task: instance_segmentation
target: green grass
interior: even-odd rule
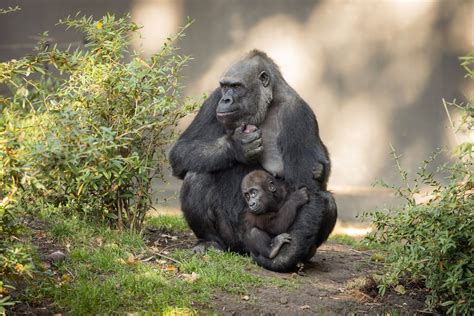
[[[329,240],[335,241],[335,242],[346,245],[354,247],[360,246],[361,244],[361,242],[352,237],[348,235],[331,235],[329,238]]]
[[[178,215],[159,215],[157,216],[147,217],[145,221],[145,226],[153,227],[159,229],[167,231],[181,232],[184,231],[189,230],[188,226],[185,220],[182,216]]]
[[[346,245],[351,247],[357,250],[371,250],[380,249],[382,246],[375,243],[370,243],[365,239],[355,239],[355,238],[348,235],[331,235],[328,239],[337,243]]]
[[[33,280],[29,287],[25,298],[29,303],[44,304],[44,302],[53,302],[52,309],[65,312],[72,315],[126,313],[152,313],[161,314],[165,311],[175,308],[193,308],[193,306],[206,306],[210,301],[214,293],[221,292],[236,294],[245,294],[252,287],[264,284],[271,284],[277,286],[294,286],[295,281],[286,281],[253,273],[259,269],[250,258],[232,253],[210,251],[203,255],[193,255],[189,250],[179,250],[166,255],[176,261],[159,262],[163,258],[157,257],[157,261],[142,262],[139,258],[149,257],[153,254],[144,243],[140,235],[116,231],[103,227],[93,226],[74,218],[62,219],[54,222],[48,234],[59,243],[67,244],[70,248],[68,259],[52,269],[54,273],[51,277],[51,272],[46,271],[50,276]],[[147,223],[159,228],[165,228],[172,230],[185,230],[185,221],[179,216],[161,216],[148,219]],[[188,277],[193,273],[198,275],[194,281]]]

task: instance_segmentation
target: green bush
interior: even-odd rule
[[[83,48],[62,50],[42,40],[31,54],[20,59],[0,63],[0,89],[7,92],[0,97],[0,314],[13,303],[8,296],[14,279],[30,276],[34,269],[31,248],[22,241],[22,230],[26,213],[35,216],[60,212],[62,216],[76,215],[86,220],[104,223],[114,228],[140,231],[146,213],[151,206],[151,184],[153,179],[161,178],[166,159],[165,148],[174,136],[174,130],[180,118],[194,109],[195,105],[180,97],[179,72],[190,58],[178,54],[174,41],[183,36],[182,30],[173,38],[169,38],[160,51],[147,59],[141,58],[139,52],[130,52],[130,41],[140,28],[126,17],[118,19],[108,15],[97,21],[89,17],[66,19],[59,23],[84,33],[86,44]],[[14,7],[0,13],[15,11]]]
[[[162,178],[166,146],[172,141],[178,120],[195,108],[195,104],[182,99],[179,73],[190,58],[178,54],[174,41],[184,35],[181,30],[175,38],[169,38],[160,51],[145,60],[136,52],[130,52],[130,41],[139,28],[126,17],[117,19],[110,14],[97,21],[89,17],[64,19],[60,23],[84,33],[86,44],[82,49],[62,50],[42,40],[32,55],[0,64],[0,84],[9,88],[11,94],[0,98],[0,144],[5,150],[0,155],[0,198],[13,194],[17,196],[16,211],[37,211],[47,208],[80,215],[84,219],[104,222],[119,229],[140,230],[146,213],[151,208],[151,184],[153,179]]]
[[[368,237],[370,241],[383,244],[388,253],[385,262],[385,270],[379,289],[383,295],[387,287],[399,284],[423,284],[429,292],[427,303],[430,308],[440,308],[451,314],[474,314],[474,199],[473,144],[468,142],[457,145],[454,151],[453,162],[441,167],[435,172],[429,172],[428,167],[436,155],[424,161],[412,183],[408,178],[408,173],[401,168],[398,155],[394,154],[402,179],[407,185],[403,187],[388,186],[395,189],[399,196],[405,198],[407,203],[400,208],[376,212],[371,215],[376,229],[374,233]],[[472,135],[473,131],[474,106],[469,103],[462,105],[450,104],[460,108],[463,114],[459,128]],[[463,65],[468,71],[468,76],[473,78],[473,72],[469,65],[474,64],[474,55],[463,58]],[[421,189],[426,190],[426,186],[430,189],[426,196],[427,202],[417,202]],[[438,181],[437,175],[445,177],[445,181]]]

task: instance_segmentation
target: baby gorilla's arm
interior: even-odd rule
[[[308,192],[306,187],[302,187],[294,192],[292,192],[278,211],[277,215],[272,221],[268,228],[268,232],[273,235],[278,235],[287,232],[289,228],[293,223],[297,213],[298,209],[303,205],[307,203],[309,199]]]

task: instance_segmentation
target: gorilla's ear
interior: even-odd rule
[[[273,193],[276,192],[276,188],[273,182],[271,181],[269,181],[268,186],[269,191]]]
[[[268,74],[264,71],[263,71],[258,75],[259,79],[262,83],[264,87],[267,87],[268,86],[270,82],[270,78]]]

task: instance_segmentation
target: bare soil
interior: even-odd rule
[[[374,274],[380,273],[381,265],[370,260],[372,253],[368,251],[359,251],[349,246],[330,241],[319,248],[315,256],[307,263],[301,266],[294,273],[277,273],[260,268],[255,273],[262,276],[270,276],[286,280],[294,280],[297,286],[280,287],[270,284],[266,286],[249,288],[247,294],[240,296],[223,292],[214,294],[212,303],[198,311],[200,314],[237,315],[391,315],[421,315],[430,314],[425,311],[425,290],[414,287],[406,289],[406,293],[402,295],[392,290],[388,290],[384,298],[378,295],[376,284],[373,278]],[[144,235],[148,246],[158,249],[160,253],[167,254],[177,249],[190,249],[197,241],[191,232],[174,232],[152,229],[148,229]],[[35,234],[34,243],[38,248],[41,258],[54,250],[63,250],[51,240],[42,232],[45,228],[43,223],[37,223],[32,227]],[[33,306],[20,303],[10,310],[8,314],[29,315],[47,315],[52,312],[44,306]],[[47,306],[51,302],[43,302]],[[18,290],[24,290],[19,285]]]
[[[402,296],[390,290],[384,297],[378,296],[377,287],[372,277],[381,267],[370,261],[370,252],[363,252],[355,250],[348,246],[329,241],[318,249],[317,254],[297,272],[290,274],[276,273],[262,269],[259,273],[283,279],[297,278],[298,282],[297,288],[282,288],[274,286],[267,286],[248,290],[250,294],[240,297],[224,294],[216,295],[210,310],[224,315],[321,315],[376,315],[425,314],[424,291],[420,289],[410,289]]]

